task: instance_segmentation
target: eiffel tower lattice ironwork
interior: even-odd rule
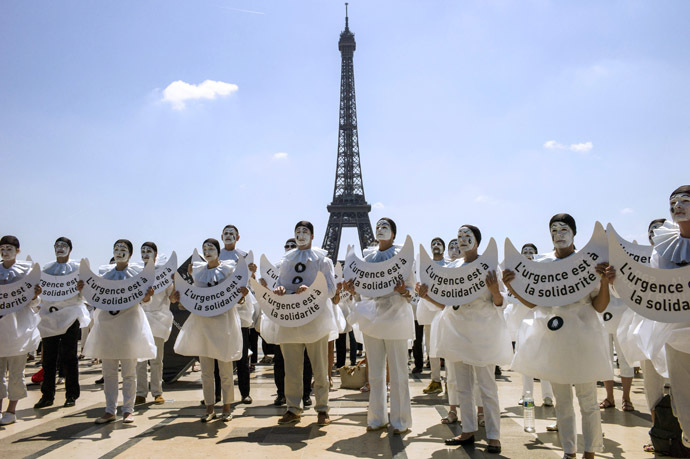
[[[341,32],[338,44],[342,59],[341,75],[338,147],[337,164],[333,200],[327,207],[330,215],[322,247],[326,251],[333,262],[337,262],[342,227],[357,227],[361,250],[375,240],[369,217],[371,207],[365,200],[359,152],[354,75],[353,56],[356,47],[354,35],[349,29],[346,3],[345,29]]]

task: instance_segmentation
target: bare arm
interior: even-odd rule
[[[609,285],[613,283],[616,276],[616,272],[614,267],[605,262],[597,265],[595,269],[597,273],[601,276],[600,285],[600,289],[598,295],[593,299],[592,304],[595,310],[600,313],[604,312],[609,303],[610,299]]]

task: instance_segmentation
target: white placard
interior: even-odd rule
[[[80,261],[79,278],[85,282],[82,293],[86,303],[97,308],[109,311],[117,311],[126,309],[137,304],[143,300],[148,289],[152,285],[155,274],[155,268],[153,262],[149,262],[140,273],[134,276],[123,280],[109,280],[95,274],[91,271],[88,259],[84,258]]]
[[[0,285],[0,317],[17,311],[28,305],[33,299],[35,295],[34,289],[36,284],[40,282],[41,273],[40,266],[35,262],[30,271],[24,277],[9,284]]]
[[[622,300],[632,309],[640,315],[658,322],[671,323],[685,322],[690,321],[690,265],[673,269],[655,269],[638,262],[622,248],[622,240],[610,223],[607,229],[609,237],[610,264],[616,268],[617,274],[614,284],[616,291]]]
[[[646,265],[650,264],[653,246],[649,245],[642,245],[622,239],[618,234],[617,239],[625,252],[635,261]],[[607,227],[607,234],[610,226],[612,228],[610,224]]]
[[[250,250],[245,257],[244,257],[247,264],[247,265],[255,263],[254,262],[254,255],[252,250]]]
[[[594,271],[597,264],[608,261],[608,243],[604,229],[600,223],[596,221],[592,237],[584,248],[564,259],[541,263],[529,260],[517,250],[507,237],[505,243],[505,269],[515,271],[515,278],[511,284],[513,288],[522,298],[536,305],[553,307],[568,305],[580,300],[600,285],[600,276]]]
[[[268,260],[264,254],[262,254],[260,260],[260,274],[261,278],[265,280],[267,284],[267,288],[272,291],[274,288],[275,290],[279,277],[279,273],[276,267]]]
[[[42,290],[41,296],[42,300],[54,302],[67,300],[79,294],[79,290],[77,288],[77,284],[79,280],[79,270],[76,270],[71,273],[64,275],[51,275],[44,272],[41,273],[40,285]]]
[[[496,270],[498,253],[496,241],[492,237],[484,253],[472,262],[460,267],[447,267],[438,265],[428,254],[420,243],[419,274],[420,283],[428,285],[428,294],[434,301],[446,305],[461,305],[469,303],[484,293],[487,287],[485,280],[488,272]]]
[[[314,283],[303,292],[299,294],[287,294],[280,296],[260,284],[255,280],[251,278],[250,283],[263,313],[276,324],[287,327],[297,327],[309,323],[325,310],[328,297],[327,283],[323,273],[318,272]]]
[[[153,285],[154,293],[158,293],[166,290],[169,286],[173,284],[173,275],[177,269],[177,257],[174,250],[169,260],[163,265],[155,269],[155,276]]]
[[[181,275],[175,271],[175,284],[180,295],[180,303],[189,311],[194,314],[207,317],[219,315],[233,308],[242,297],[241,288],[247,286],[247,281],[249,277],[247,263],[243,257],[239,257],[234,272],[218,284],[211,287],[201,287],[188,284]]]
[[[372,298],[380,297],[392,293],[399,282],[407,279],[414,265],[414,251],[412,239],[408,234],[401,250],[390,259],[376,263],[367,262],[356,256],[352,247],[347,253],[343,272],[345,280],[354,280],[355,291],[361,295]]]

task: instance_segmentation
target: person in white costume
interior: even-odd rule
[[[316,399],[317,422],[321,427],[330,424],[328,401],[329,388],[327,351],[329,341],[337,337],[338,331],[332,307],[326,307],[318,316],[308,323],[297,327],[275,326],[275,342],[280,345],[285,364],[285,395],[287,403],[287,411],[278,421],[279,425],[300,422],[302,408],[300,404],[303,394],[303,366],[305,348],[312,366],[314,377],[313,391]],[[337,289],[334,276],[334,267],[326,252],[320,249],[312,248],[314,226],[309,221],[301,221],[296,224],[294,229],[297,248],[286,253],[280,262],[278,279],[274,293],[280,295],[302,293],[315,281],[318,272],[322,272],[326,279],[329,298],[333,297]]]
[[[201,418],[201,422],[208,422],[216,418],[214,406],[215,402],[214,360],[217,360],[220,374],[223,408],[221,420],[226,422],[232,419],[231,410],[231,403],[234,399],[233,362],[241,358],[243,345],[242,341],[241,324],[238,308],[245,300],[249,290],[244,286],[241,291],[243,296],[237,305],[218,315],[209,317],[202,316],[192,313],[181,328],[174,347],[175,352],[181,355],[200,357],[202,388],[206,412]],[[228,260],[224,261],[219,260],[220,244],[214,237],[203,241],[202,250],[206,262],[196,262],[189,265],[189,270],[194,280],[194,286],[211,287],[217,285],[233,273],[236,267],[236,262]],[[177,289],[170,297],[171,302],[179,302],[180,295]]]
[[[370,391],[367,419],[367,431],[374,431],[386,428],[389,420],[387,402],[386,377],[386,362],[390,373],[390,423],[394,429],[393,433],[397,435],[408,433],[412,424],[411,403],[408,376],[408,340],[414,339],[414,317],[412,307],[409,302],[412,296],[411,292],[414,287],[414,271],[406,279],[397,284],[393,293],[373,299],[362,296],[362,300],[356,304],[351,320],[358,324],[363,337],[367,360]],[[364,260],[371,263],[382,262],[395,256],[402,250],[402,245],[394,245],[397,228],[395,222],[389,218],[382,218],[376,224],[376,238],[378,242],[378,248],[368,249],[364,251]],[[351,279],[343,285],[351,295],[355,294],[354,283]]]
[[[534,317],[522,322],[519,333],[520,344],[514,357],[512,365],[513,370],[551,381],[556,403],[555,407],[560,440],[567,458],[575,457],[577,449],[577,429],[573,404],[572,386],[574,385],[581,411],[584,442],[584,458],[593,459],[596,451],[603,448],[600,410],[597,402],[596,381],[611,379],[613,373],[609,357],[605,331],[597,315],[605,310],[609,302],[609,286],[615,278],[615,269],[606,263],[599,263],[595,269],[601,277],[600,284],[594,291],[575,303],[557,308],[536,305],[524,299],[510,285],[516,274],[511,270],[504,270],[503,281],[511,294],[534,311]],[[568,214],[563,213],[552,216],[549,227],[555,251],[538,257],[536,262],[557,262],[575,253],[574,240],[576,226],[574,218]]]
[[[24,372],[28,353],[36,350],[40,341],[40,336],[37,326],[40,319],[33,309],[38,305],[41,288],[39,284],[34,287],[34,297],[30,304],[15,312],[0,315],[0,412],[2,412],[2,406],[4,398],[8,398],[8,405],[0,420],[0,426],[8,425],[16,422],[16,408],[19,400],[27,396]],[[15,236],[7,235],[0,238],[0,257],[3,261],[0,265],[0,284],[8,284],[16,282],[26,276],[31,269],[33,263],[27,262],[17,262],[16,257],[20,250],[19,240]]]
[[[487,289],[480,297],[466,304],[446,306],[436,302],[428,296],[428,285],[421,284],[419,290],[420,297],[434,304],[443,310],[434,320],[432,327],[432,353],[437,356],[444,357],[448,371],[455,373],[448,387],[450,407],[459,406],[463,433],[458,436],[445,440],[447,445],[473,444],[478,426],[478,421],[475,408],[474,385],[478,384],[483,404],[488,445],[487,452],[496,454],[501,452],[500,433],[500,410],[497,385],[494,377],[495,366],[510,363],[512,348],[508,331],[500,308],[505,300],[500,292],[496,272],[491,270],[486,277]],[[448,267],[459,267],[478,259],[478,248],[481,241],[481,231],[474,225],[462,225],[458,231],[458,245],[463,257],[449,264]]]
[[[631,400],[630,395],[634,371],[632,364],[628,359],[619,342],[617,334],[617,330],[623,315],[629,309],[623,300],[610,294],[610,301],[606,310],[599,317],[608,335],[609,355],[612,365],[614,365],[614,345],[617,357],[623,394],[621,406],[623,411],[634,411],[634,406]],[[614,379],[603,381],[606,391],[606,398],[599,403],[601,409],[615,408],[614,391]]]
[[[448,243],[448,261],[454,261],[461,257],[460,251],[458,245],[458,241],[456,238],[452,238]]]
[[[242,357],[236,363],[239,389],[242,403],[251,404],[253,400],[250,395],[250,358],[249,354],[250,344],[250,336],[253,330],[255,312],[257,307],[255,297],[250,291],[242,305],[237,305],[240,318],[243,346]],[[240,238],[240,233],[236,226],[231,224],[224,227],[222,234],[222,241],[224,245],[221,249],[219,259],[222,261],[232,261],[236,263],[240,256],[246,258],[248,253],[236,248],[236,245]],[[248,268],[254,278],[257,267],[254,263],[249,263]]]
[[[517,342],[518,332],[520,325],[525,318],[532,315],[531,309],[521,304],[518,300],[508,293],[505,300],[509,303],[505,308],[504,315],[512,339],[516,347],[520,344]],[[553,394],[550,382],[542,379],[541,382],[541,389],[543,401],[543,405],[549,407],[553,406]],[[522,406],[524,397],[527,392],[534,394],[534,379],[532,376],[522,375],[522,396],[518,404]],[[533,261],[539,250],[533,243],[528,243],[522,246],[521,253],[528,259]]]
[[[118,367],[121,366],[123,403],[122,407],[123,423],[134,423],[134,404],[136,393],[136,365],[138,359],[153,359],[156,355],[156,348],[152,331],[143,309],[140,303],[123,310],[111,311],[97,309],[94,315],[94,324],[84,347],[84,354],[89,357],[102,359],[102,363],[106,403],[105,414],[95,420],[98,425],[114,421],[117,407],[118,391]],[[119,239],[114,243],[113,250],[115,266],[103,274],[103,279],[122,280],[135,276],[140,272],[140,268],[128,264],[133,252],[133,245],[129,240]],[[149,302],[153,293],[153,289],[149,288],[142,302]]]
[[[417,322],[423,326],[423,334],[427,355],[430,355],[431,331],[431,325],[436,315],[442,311],[437,306],[421,297],[417,305],[416,314]],[[431,373],[431,380],[427,387],[423,389],[423,393],[428,394],[433,394],[442,392],[443,388],[441,382],[441,359],[438,357],[429,357]],[[445,243],[440,237],[435,237],[431,242],[431,249],[433,261],[440,266],[445,266],[449,263],[444,259]]]
[[[166,401],[163,396],[162,383],[163,368],[164,346],[170,335],[172,329],[173,317],[170,307],[169,297],[175,289],[172,284],[166,289],[156,293],[146,302],[141,303],[152,331],[156,348],[156,358],[146,361],[139,361],[136,366],[137,380],[137,386],[135,404],[142,404],[146,402],[146,397],[150,389],[155,404],[162,404]],[[143,263],[154,262],[156,269],[164,265],[167,260],[163,257],[159,258],[157,245],[153,242],[148,241],[143,243],[140,250]],[[147,369],[150,364],[150,388]]]
[[[42,398],[33,406],[37,409],[53,405],[56,389],[56,375],[58,359],[58,354],[65,376],[65,407],[75,406],[75,401],[79,398],[80,392],[78,362],[78,341],[80,337],[82,328],[88,327],[91,321],[90,315],[84,303],[81,293],[65,300],[51,301],[41,298],[39,314],[41,318],[38,327],[43,343],[43,360],[44,378],[41,386]],[[63,276],[72,274],[79,271],[79,262],[68,259],[72,249],[72,241],[65,237],[59,237],[55,242],[54,247],[56,261],[44,266],[43,273],[55,276]],[[84,282],[79,280],[77,287],[82,288]]]

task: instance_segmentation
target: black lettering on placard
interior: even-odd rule
[[[613,318],[613,314],[609,312],[605,312],[603,315],[603,320],[605,321],[609,321]]]
[[[49,313],[52,313],[58,311],[58,308],[54,306],[51,306],[49,309]]]
[[[116,311],[109,311],[109,313],[110,315],[114,316],[118,315],[120,311],[118,310]]]
[[[305,271],[306,269],[306,265],[300,262],[295,265],[295,270],[297,273],[301,273]]]
[[[563,327],[564,321],[560,316],[555,316],[549,320],[547,326],[550,330],[555,331],[556,331]]]
[[[295,284],[299,284],[303,283],[303,278],[299,277],[301,276],[297,276],[293,279],[292,283]]]

